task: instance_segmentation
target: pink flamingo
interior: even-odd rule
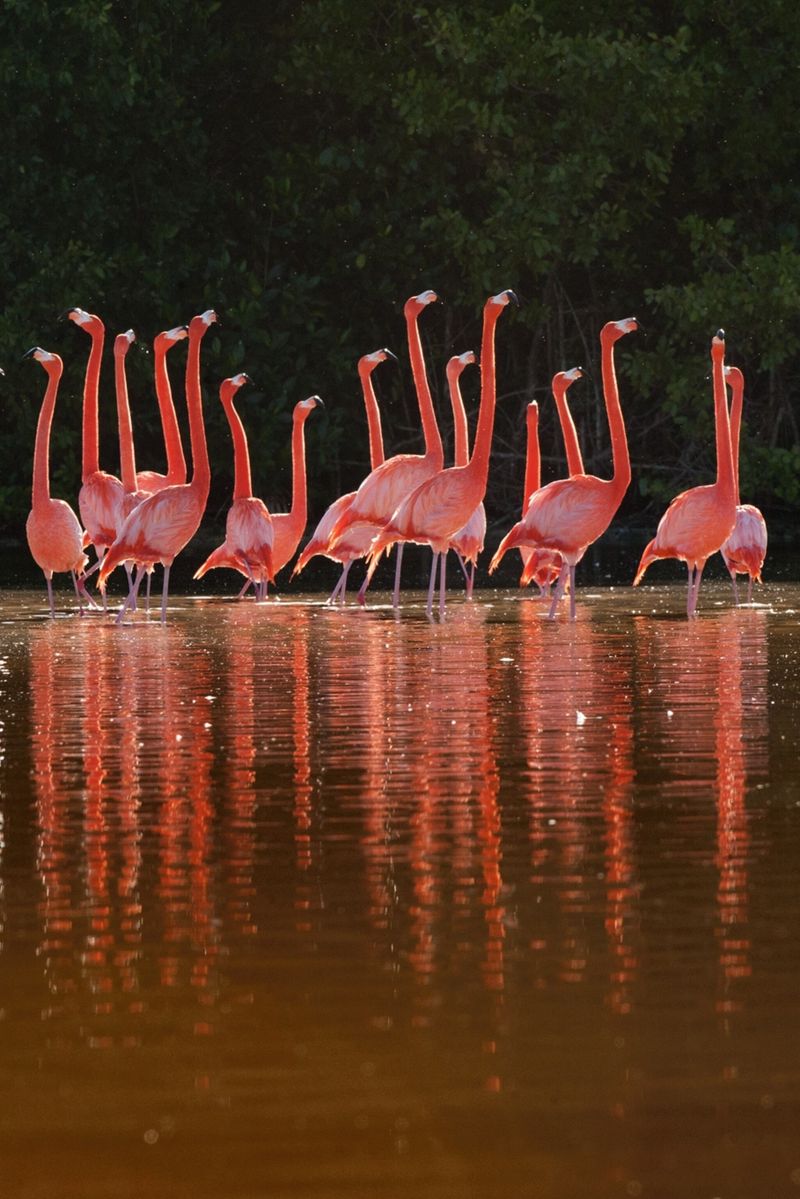
[[[163,432],[167,462],[167,474],[154,471],[138,471],[137,476],[137,489],[151,494],[169,485],[186,483],[187,469],[172,393],[166,359],[167,353],[178,341],[187,338],[189,326],[181,325],[157,334],[153,342],[155,386]]]
[[[570,618],[575,619],[575,566],[580,561],[589,545],[604,533],[616,513],[631,479],[630,461],[616,377],[613,353],[615,342],[638,327],[634,317],[606,323],[600,333],[603,388],[612,444],[613,476],[609,481],[591,475],[581,474],[551,482],[532,496],[523,517],[502,540],[490,565],[490,574],[508,549],[521,545],[559,550],[563,560],[548,617],[553,620],[568,581],[570,586]]]
[[[674,557],[687,563],[688,573],[687,617],[695,616],[703,568],[707,559],[721,548],[734,529],[736,518],[736,489],[724,374],[725,332],[720,329],[711,341],[712,376],[714,397],[717,474],[715,483],[686,490],[673,499],[659,523],[655,537],[645,548],[633,583],[637,586],[649,565],[657,559]]]
[[[105,328],[100,318],[79,308],[71,308],[63,315],[89,334],[91,343],[84,384],[82,436],[82,483],[78,501],[81,520],[85,528],[84,548],[93,543],[99,561],[88,573],[97,569],[108,547],[114,540],[122,522],[123,486],[119,478],[99,469],[99,378],[105,332]]]
[[[565,446],[569,477],[584,474],[582,456],[573,419],[566,398],[566,392],[575,380],[582,377],[583,372],[577,367],[569,371],[556,373],[551,384]],[[552,583],[557,581],[563,562],[561,554],[556,550],[522,545],[520,551],[523,561],[523,569],[520,579],[520,586],[525,586],[532,580],[536,581],[542,596],[548,596]],[[534,409],[535,401],[528,408],[528,450],[526,462],[525,496],[523,507],[523,517],[531,496],[541,486],[540,475],[540,458],[538,438],[538,404]]]
[[[275,575],[288,563],[295,553],[306,526],[307,518],[307,485],[304,429],[307,418],[316,407],[325,407],[322,399],[317,394],[295,404],[293,415],[292,452],[293,483],[291,508],[289,512],[273,514],[274,543],[273,548],[273,562]],[[266,598],[267,583],[265,579],[263,597]]]
[[[413,541],[432,546],[433,556],[426,611],[431,615],[437,568],[440,562],[439,607],[440,615],[444,614],[446,557],[453,535],[465,524],[484,497],[487,483],[496,398],[495,365],[495,328],[500,315],[510,301],[518,302],[513,291],[505,290],[489,298],[484,306],[481,354],[481,397],[477,428],[471,457],[467,465],[441,470],[418,485],[399,505],[388,522],[373,541],[369,557],[368,583],[382,553],[397,541]]]
[[[116,539],[104,557],[97,586],[103,589],[110,574],[120,563],[130,560],[150,571],[158,561],[165,565],[160,621],[165,624],[170,567],[174,559],[195,533],[203,516],[210,486],[210,470],[203,418],[200,376],[200,350],[202,339],[217,316],[212,309],[192,318],[189,327],[189,346],[186,369],[186,391],[193,470],[192,482],[167,487],[147,497],[127,517]],[[123,604],[117,617],[117,624],[121,623],[127,609],[135,605],[137,592],[143,575],[141,570],[134,585]]]
[[[456,553],[466,580],[466,598],[471,601],[473,594],[478,555],[483,551],[486,529],[486,516],[484,504],[480,502],[462,529],[458,530],[451,540],[451,547]],[[467,365],[474,364],[476,360],[474,352],[470,351],[452,357],[447,364],[446,370],[454,424],[454,457],[456,466],[466,466],[469,459],[468,430],[466,414],[460,388],[460,377]],[[468,572],[465,563],[471,564]]]
[[[85,592],[82,581],[78,577],[83,571],[88,561],[82,546],[83,532],[75,512],[66,501],[51,498],[49,479],[49,451],[51,428],[59,384],[63,370],[63,362],[59,356],[34,346],[24,357],[34,357],[46,370],[48,381],[37,425],[34,454],[32,489],[32,507],[26,523],[26,534],[32,556],[43,571],[46,580],[51,617],[55,616],[52,580],[53,573],[67,571],[71,573],[80,605]]]
[[[274,528],[272,516],[263,501],[253,495],[248,442],[242,421],[234,406],[234,398],[241,385],[253,382],[243,373],[225,380],[220,386],[220,396],[232,435],[234,454],[234,482],[233,501],[227,516],[225,542],[212,553],[194,574],[195,579],[201,578],[210,569],[221,567],[237,569],[255,586],[257,599],[263,596],[268,580],[274,576],[273,557]]]
[[[416,389],[425,443],[425,455],[400,454],[388,459],[370,473],[360,485],[352,502],[336,521],[331,534],[333,547],[344,533],[355,525],[371,525],[371,536],[378,534],[403,498],[420,484],[443,468],[443,448],[433,406],[418,327],[418,319],[421,312],[438,298],[435,292],[427,290],[407,300],[404,308],[412,373]],[[402,543],[398,548],[393,595],[394,607],[398,605],[402,551]],[[358,593],[359,602],[363,603],[369,580],[368,574]]]
[[[343,568],[339,579],[327,602],[345,602],[347,578],[352,563],[367,552],[374,532],[370,525],[354,525],[338,539],[335,548],[331,536],[332,529],[356,496],[356,491],[340,496],[325,512],[299,558],[292,573],[292,578],[302,570],[313,556],[321,554],[342,564]],[[391,350],[384,348],[361,357],[358,367],[367,418],[369,437],[370,465],[372,472],[385,461],[380,415],[371,375],[379,363],[388,359],[398,362]]]
[[[738,607],[739,598],[736,574],[741,573],[748,575],[747,603],[751,603],[753,579],[761,583],[761,573],[767,549],[767,529],[765,520],[759,509],[752,505],[741,505],[739,493],[739,454],[744,385],[743,373],[737,367],[725,367],[725,376],[732,392],[732,399],[730,415],[732,453],[734,473],[736,502],[736,523],[733,531],[721,547],[721,553],[732,579],[735,601]]]

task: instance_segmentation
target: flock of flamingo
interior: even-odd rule
[[[135,338],[132,329],[117,336],[114,345],[121,479],[99,468],[99,380],[105,333],[101,318],[74,307],[64,314],[91,337],[83,396],[82,479],[78,502],[81,521],[68,503],[50,496],[49,469],[50,434],[63,363],[59,356],[35,346],[28,354],[42,364],[48,378],[36,432],[31,510],[26,527],[31,554],[46,578],[51,616],[55,614],[52,573],[70,571],[80,606],[107,612],[106,583],[115,568],[124,567],[129,587],[115,620],[120,623],[137,608],[139,587],[146,576],[149,606],[150,577],[157,563],[164,566],[160,621],[166,621],[170,566],[198,530],[206,507],[211,478],[204,423],[200,377],[201,342],[217,316],[211,309],[154,338],[154,372],[166,453],[167,473],[137,470],[124,358]],[[380,557],[397,544],[393,604],[398,606],[403,546],[408,540],[431,547],[433,554],[426,608],[431,617],[438,571],[440,616],[445,610],[447,552],[453,548],[462,566],[470,599],[486,529],[485,504],[495,410],[495,328],[503,309],[517,298],[509,289],[488,298],[483,311],[479,416],[471,454],[459,380],[464,368],[477,361],[472,351],[452,357],[446,367],[454,422],[454,466],[446,467],[418,326],[419,315],[439,297],[428,289],[404,305],[410,359],[425,443],[425,453],[384,456],[380,416],[371,376],[378,364],[395,356],[386,348],[364,356],[358,365],[368,422],[371,470],[356,491],[340,497],[327,509],[294,566],[293,577],[318,553],[340,564],[342,573],[328,601],[343,603],[352,562],[364,558],[368,567],[357,598],[362,603]],[[508,550],[518,548],[524,561],[520,584],[536,583],[553,620],[567,591],[571,619],[575,619],[575,569],[589,546],[608,529],[631,481],[631,466],[614,362],[616,341],[637,329],[635,318],[607,322],[600,334],[603,391],[614,459],[611,480],[586,474],[566,392],[583,372],[578,368],[557,373],[551,382],[566,450],[568,476],[541,487],[537,402],[527,405],[528,438],[522,516],[502,540],[488,568],[491,574]],[[757,507],[739,504],[738,465],[744,382],[740,369],[726,366],[724,333],[719,329],[711,344],[717,463],[716,482],[684,491],[672,501],[641,558],[634,585],[655,559],[672,557],[686,562],[688,570],[687,616],[695,616],[702,572],[708,558],[720,550],[731,576],[738,604],[737,573],[748,576],[748,603],[766,555],[767,527]],[[197,579],[213,568],[234,569],[244,577],[240,599],[252,585],[257,601],[266,600],[268,585],[295,555],[306,525],[305,420],[322,401],[316,395],[296,403],[293,416],[293,493],[291,511],[275,514],[253,495],[247,437],[233,400],[249,377],[243,372],[221,382],[220,397],[232,433],[235,482],[224,541],[194,573]],[[185,388],[192,462],[190,481],[165,360],[169,349],[183,338],[188,340]],[[102,607],[88,594],[85,581],[97,570]],[[91,567],[86,551],[92,545],[97,558]]]

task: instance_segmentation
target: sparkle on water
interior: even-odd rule
[[[472,605],[453,599],[444,624],[424,618],[424,596],[405,597],[404,609],[328,610],[316,598],[271,604],[174,597],[166,629],[142,619],[121,629],[100,617],[45,619],[41,590],[0,597],[0,776],[2,783],[0,1011],[4,1193],[87,1199],[168,1195],[176,1199],[273,1195],[344,1199],[659,1196],[800,1195],[798,966],[800,962],[799,588],[774,584],[758,591],[763,605],[733,610],[727,586],[704,583],[699,619],[687,623],[683,586],[620,588],[582,594],[577,623],[548,623],[531,595],[482,592]]]

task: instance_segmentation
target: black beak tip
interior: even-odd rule
[[[715,335],[718,340],[725,341],[725,330],[721,328],[717,330]]]
[[[38,348],[37,346],[32,347],[22,355],[21,362],[33,356]]]
[[[387,359],[390,359],[395,362],[399,362],[397,356],[389,349],[384,347],[382,351]]]
[[[511,301],[518,307],[520,307],[520,302],[518,297],[516,293],[511,289],[507,289],[506,293]]]

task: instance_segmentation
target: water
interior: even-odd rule
[[[310,1196],[314,1199],[685,1196],[732,1199],[800,1194],[799,885],[800,587],[775,583],[759,592],[764,606],[733,610],[726,585],[704,583],[699,620],[686,622],[682,586],[583,590],[576,624],[543,622],[541,605],[514,592],[482,592],[472,606],[455,599],[442,626],[425,620],[422,595],[407,596],[399,619],[387,607],[330,612],[314,597],[260,607],[217,597],[175,599],[168,626],[109,627],[102,618],[43,618],[43,588],[0,596],[0,776],[3,814],[0,981],[0,1133],[4,1195],[57,1198]]]

